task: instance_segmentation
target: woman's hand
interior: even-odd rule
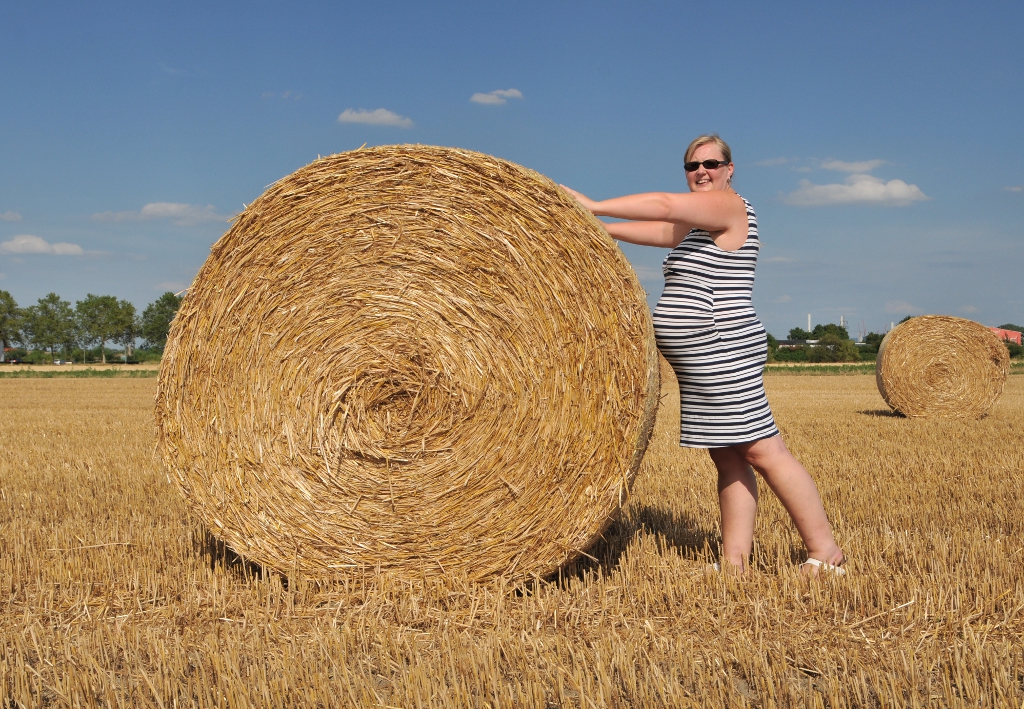
[[[595,214],[597,214],[596,208],[598,203],[582,194],[564,185],[560,184],[559,187],[571,195],[585,208]]]

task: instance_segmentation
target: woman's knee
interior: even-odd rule
[[[772,462],[791,455],[780,434],[769,438],[759,440],[744,446],[738,452],[743,458],[746,463],[759,471],[771,466]]]

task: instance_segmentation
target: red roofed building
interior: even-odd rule
[[[1017,331],[1007,330],[994,327],[988,328],[1002,340],[1014,342],[1018,345],[1022,345],[1022,333]]]

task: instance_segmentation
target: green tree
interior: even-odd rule
[[[897,324],[901,324],[910,320],[914,316],[908,315],[907,315],[898,322]]]
[[[847,328],[833,323],[815,325],[812,331],[808,331],[798,327],[794,328],[789,331],[789,339],[794,340],[816,340],[820,339],[827,334],[832,334],[842,339],[850,339]]]
[[[51,292],[25,311],[24,328],[26,338],[34,347],[44,350],[49,349],[52,361],[57,346],[65,347],[74,342],[77,327],[72,306],[68,301],[63,300],[55,293]]]
[[[0,349],[0,363],[5,361],[5,350],[16,342],[21,340],[23,315],[12,295],[3,289],[0,293],[0,341],[2,341],[2,349]]]
[[[847,328],[833,323],[815,325],[808,339],[820,339],[826,335],[831,334],[845,340],[850,340]]]
[[[113,339],[124,347],[124,360],[127,364],[127,359],[131,356],[135,341],[139,334],[139,320],[136,315],[136,310],[133,304],[125,300],[117,301],[114,323],[116,333]]]
[[[808,355],[809,362],[837,362],[860,361],[860,355],[854,343],[847,338],[842,338],[831,332],[823,335],[818,341],[817,345],[811,349]]]
[[[170,325],[180,306],[182,298],[169,291],[163,294],[155,301],[149,304],[143,312],[141,322],[141,335],[145,341],[146,347],[162,351],[167,341]]]
[[[90,293],[82,300],[76,302],[76,315],[78,327],[85,346],[100,345],[102,363],[106,364],[105,357],[105,346],[107,341],[116,340],[121,330],[120,315],[120,309],[118,301],[114,296],[98,296]]]
[[[1024,333],[1024,327],[1010,323],[1006,323],[1008,324],[998,325],[999,329],[1021,332]]]
[[[884,338],[884,334],[874,332],[870,332],[864,337],[864,341],[868,347],[872,347],[877,351],[881,343]]]

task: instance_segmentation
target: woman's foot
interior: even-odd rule
[[[826,562],[813,557],[808,557],[806,561],[799,566],[801,574],[807,577],[815,577],[821,574],[832,574],[838,576],[846,575],[846,571],[842,566],[846,560],[845,556],[840,553],[840,559],[835,562]]]

